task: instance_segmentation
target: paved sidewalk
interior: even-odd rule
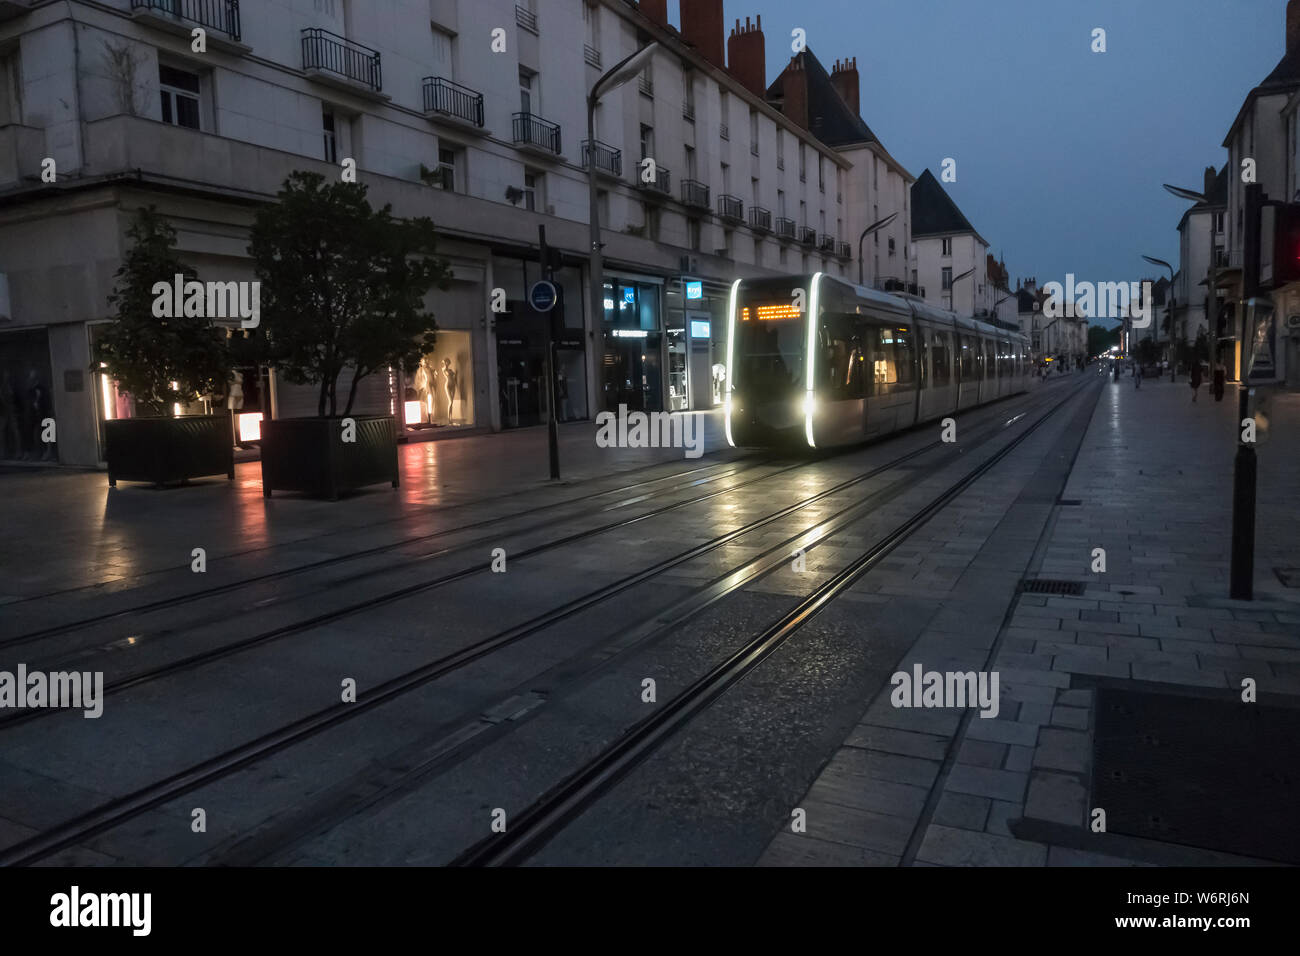
[[[1103,386],[1074,461],[1062,460],[1062,482],[1045,458],[1038,488],[1027,484],[951,591],[939,588],[934,618],[896,669],[998,671],[1001,712],[987,720],[968,709],[895,709],[885,686],[806,793],[807,833],[778,833],[760,865],[1125,865],[1238,861],[1217,852],[1158,846],[1108,833],[1095,840],[1087,827],[1098,686],[1215,689],[1222,700],[1248,676],[1258,681],[1261,700],[1300,699],[1300,572],[1287,576],[1300,562],[1300,393],[1279,393],[1274,398],[1269,439],[1260,445],[1254,603],[1227,600],[1236,392],[1231,387],[1220,404],[1204,391],[1193,405],[1188,383],[1146,382],[1139,391],[1126,379]],[[1080,582],[1084,593],[1071,597],[1017,592],[1020,576]],[[1093,573],[1095,548],[1105,549],[1106,571]],[[1052,453],[1065,460],[1074,453],[1065,440]],[[1026,537],[1033,557],[1023,564]]]

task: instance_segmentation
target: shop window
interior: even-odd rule
[[[409,377],[404,393],[403,420],[408,428],[414,429],[473,426],[475,420],[474,407],[473,369],[469,331],[439,330],[436,334],[435,348],[423,356],[413,375]]]

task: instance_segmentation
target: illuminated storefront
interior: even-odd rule
[[[664,347],[660,313],[661,286],[655,284],[609,275],[604,284],[602,336],[605,344],[601,371],[601,403],[604,409],[614,411],[624,404],[631,410],[651,412],[664,410],[663,351]]]
[[[669,410],[706,409],[722,404],[725,390],[726,316],[729,287],[724,283],[684,277],[670,281],[665,298],[665,322],[668,345]]]

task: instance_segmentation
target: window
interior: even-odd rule
[[[760,180],[756,177],[751,177],[751,203],[754,207],[760,205]]]
[[[23,89],[22,74],[18,50],[14,49],[0,55],[0,126],[22,122],[22,93]]]
[[[689,121],[693,122],[695,113],[695,90],[694,77],[693,73],[688,72],[684,74],[683,83],[683,116]]]
[[[786,206],[786,194],[784,190],[778,189],[778,216],[785,219],[787,215]]]
[[[784,130],[778,127],[776,134],[777,165],[780,170],[784,168],[784,151],[785,134]]]
[[[888,237],[888,254],[892,256],[896,253],[895,241],[895,237]]]
[[[749,113],[750,140],[751,146],[751,151],[754,155],[758,154],[759,131],[758,120],[758,115],[756,111],[751,109]]]
[[[724,257],[731,258],[733,247],[733,230],[723,230],[723,242],[720,250]]]
[[[696,153],[694,148],[690,146],[685,146],[685,168],[686,178],[691,179],[696,179]]]
[[[806,144],[801,142],[799,146],[799,155],[798,159],[799,165],[799,176],[801,182],[806,181]]]
[[[760,238],[754,238],[754,254],[753,261],[755,265],[760,266],[762,265],[763,255],[763,240]]]
[[[819,153],[817,162],[818,170],[818,183],[819,191],[825,192],[824,159]]]
[[[823,318],[819,331],[825,359],[820,365],[823,369],[824,383],[832,400],[846,400],[861,399],[865,395],[866,359],[861,338],[861,330],[855,315],[826,313]]]
[[[720,93],[720,122],[725,126],[729,125],[729,102],[730,98],[728,93],[725,90]]]
[[[701,247],[701,224],[699,219],[687,219],[687,227],[689,248],[693,251],[699,251]]]
[[[952,242],[951,238],[941,238],[941,256],[951,256],[952,252]]]
[[[540,194],[542,190],[542,174],[532,170],[525,170],[523,190],[524,208],[530,211],[537,211],[540,207],[542,198]]]
[[[952,289],[952,267],[943,267],[941,273],[942,278],[941,289],[946,292]]]
[[[528,114],[533,114],[535,102],[540,110],[540,98],[534,95],[535,74],[523,68],[519,68],[519,74],[520,96],[521,112]]]
[[[647,238],[653,241],[658,241],[660,236],[660,210],[655,204],[649,203],[642,203],[643,220]]]
[[[721,189],[723,193],[730,193],[730,165],[724,162],[720,164],[721,180]]]
[[[322,123],[324,147],[324,161],[333,164],[337,163],[337,144],[336,121],[335,115],[332,109],[324,108],[322,112]]]
[[[950,341],[948,332],[933,332],[930,345],[931,359],[931,387],[943,387],[949,384],[951,380],[950,361]]]
[[[959,378],[964,381],[977,379],[976,369],[977,363],[977,349],[973,346],[971,337],[966,335],[958,335],[958,364]]]
[[[452,80],[456,79],[453,62],[453,35],[436,27],[432,27],[432,53],[433,75]]]
[[[915,381],[913,332],[908,329],[863,324],[864,344],[869,350],[869,360],[871,367],[872,392],[877,395],[886,394],[896,390],[912,387]]]
[[[879,169],[879,157],[873,157],[873,189],[878,189]]]
[[[200,129],[200,80],[197,74],[167,66],[159,63],[159,81],[162,118],[163,122],[173,125],[194,129]]]
[[[654,155],[654,134],[653,127],[645,124],[640,124],[640,158],[643,160]]]
[[[438,151],[438,161],[433,184],[438,188],[451,192],[457,191],[457,168],[459,164],[458,150],[441,146]]]
[[[873,204],[872,222],[878,222],[880,218],[879,215],[878,204]],[[873,233],[873,245],[879,246],[879,231]]]

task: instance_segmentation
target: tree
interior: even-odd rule
[[[104,363],[111,378],[145,410],[159,416],[174,403],[189,403],[199,396],[224,390],[229,374],[229,358],[224,335],[206,317],[178,315],[160,319],[153,314],[155,283],[171,284],[176,273],[193,280],[196,273],[175,254],[176,231],[152,206],[140,209],[126,233],[132,244],[115,276],[115,287],[108,300],[117,317],[94,346],[95,363]]]
[[[390,204],[375,211],[367,200],[365,185],[336,182],[327,184],[323,175],[297,170],[287,178],[274,204],[263,208],[255,219],[249,248],[261,286],[261,312],[269,361],[292,383],[319,385],[318,415],[338,416],[337,381],[345,368],[352,367],[353,379],[341,414],[350,415],[360,380],[391,365],[413,374],[422,356],[433,348],[436,328],[434,317],[423,309],[423,298],[432,287],[447,289],[451,273],[445,261],[433,256],[436,234],[430,218],[404,220],[392,217]]]
[[[1099,325],[1090,324],[1087,331],[1088,339],[1087,349],[1090,356],[1100,355],[1108,351],[1112,345],[1118,345],[1122,324],[1108,331]]]

